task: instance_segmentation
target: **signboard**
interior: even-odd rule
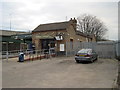
[[[64,44],[60,44],[60,51],[64,51]]]
[[[63,40],[63,36],[56,36],[56,38],[55,36],[56,40]]]

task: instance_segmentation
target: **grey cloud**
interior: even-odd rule
[[[111,37],[112,30],[115,30],[117,33],[117,28],[116,30],[117,24],[117,3],[111,2],[100,2],[102,3],[96,2],[90,2],[85,3],[77,1],[70,1],[69,3],[69,0],[64,2],[65,1],[59,1],[38,0],[33,0],[27,1],[29,0],[24,0],[24,2],[8,2],[2,3],[3,7],[2,5],[3,26],[9,27],[9,22],[10,18],[9,14],[13,13],[11,14],[12,24],[13,28],[24,29],[28,29],[32,30],[40,24],[54,22],[65,21],[67,15],[68,19],[68,20],[72,17],[78,17],[80,14],[87,13],[94,15],[101,19],[107,26],[109,30],[109,37],[113,38],[111,39],[116,39],[116,37]],[[117,34],[116,32],[115,34]]]

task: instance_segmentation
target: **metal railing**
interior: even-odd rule
[[[49,58],[55,56],[55,52],[54,49],[44,49],[40,50],[18,50],[8,51],[4,51],[0,52],[0,53],[2,57],[0,57],[2,59],[7,59],[8,60],[10,58],[19,57],[19,55],[21,52],[24,53],[24,59],[27,60],[40,59],[45,58]]]

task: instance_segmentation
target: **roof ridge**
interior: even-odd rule
[[[3,31],[10,32],[17,32],[24,33],[28,33],[24,31],[20,31],[10,30],[1,30],[0,28],[0,31],[5,32]]]
[[[36,31],[40,31],[53,30],[63,30],[64,28],[64,31],[67,27],[69,23],[69,21],[65,21],[63,22],[55,22],[53,23],[41,24],[34,29],[33,32]]]
[[[39,25],[44,25],[55,24],[65,23],[69,23],[69,21],[66,21],[62,22],[55,22],[51,23],[41,24]]]

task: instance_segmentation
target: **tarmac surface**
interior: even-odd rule
[[[16,58],[12,59],[12,58],[7,61],[5,60],[2,61],[2,87],[5,88],[112,88],[113,86],[113,84],[117,76],[118,70],[118,64],[117,60],[113,59],[97,59],[99,60],[92,63],[76,63],[74,59],[74,57],[54,57],[56,58],[38,60],[32,61],[28,61],[21,63],[17,62],[18,59]]]

